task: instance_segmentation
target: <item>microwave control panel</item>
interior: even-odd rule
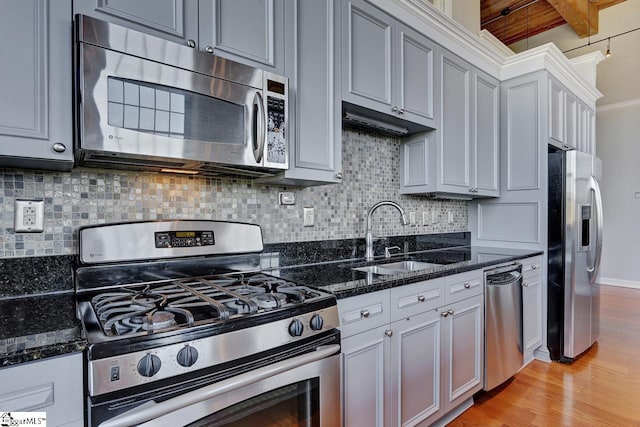
[[[267,98],[267,161],[273,163],[285,164],[287,162],[286,155],[287,148],[285,131],[286,127],[285,100],[269,96]]]

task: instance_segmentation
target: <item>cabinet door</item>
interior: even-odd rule
[[[401,117],[412,122],[419,123],[433,128],[437,127],[435,113],[435,95],[434,91],[436,78],[435,73],[437,68],[435,62],[437,58],[435,43],[404,25],[397,23],[397,48],[394,63],[398,66],[396,86],[398,111]]]
[[[2,61],[2,78],[0,82],[0,164],[12,167],[28,167],[42,169],[71,170],[73,163],[72,102],[71,37],[71,2],[67,0],[53,3],[45,0],[9,0],[3,2],[0,17],[0,26],[3,35],[0,39],[0,53]]]
[[[566,91],[565,98],[565,148],[575,149],[578,148],[578,125],[579,121],[578,116],[578,101],[575,95],[574,95]]]
[[[53,426],[81,426],[83,422],[83,360],[82,353],[78,352],[72,354],[25,363],[16,366],[0,369],[0,402],[4,411],[16,412],[29,411],[46,412],[47,424]]]
[[[443,51],[441,59],[441,77],[442,81],[441,90],[441,119],[439,153],[439,179],[438,186],[441,191],[446,192],[470,194],[469,164],[470,160],[470,99],[471,65],[447,51]]]
[[[434,140],[436,136],[436,131],[430,131],[403,138],[400,150],[400,167],[401,185],[400,190],[401,194],[405,194],[426,193],[435,191],[434,180],[436,174],[435,170],[434,153],[435,153]]]
[[[484,345],[483,332],[484,328],[483,321],[483,296],[479,295],[445,307],[441,314],[445,320],[444,336],[443,340],[445,363],[445,412],[455,407],[470,397],[477,391],[481,389],[483,381],[483,361]]]
[[[342,86],[343,100],[352,103],[389,114],[393,113],[392,85],[395,79],[395,68],[393,64],[392,41],[392,18],[362,0],[343,1],[342,20],[342,67],[343,71]]]
[[[565,100],[565,91],[563,87],[554,80],[549,80],[549,138],[551,144],[561,147],[565,144],[565,116],[564,112]]]
[[[134,1],[126,0],[74,0],[74,14],[80,13],[160,37],[174,42],[196,46],[198,38],[198,10],[197,0],[138,0]]]
[[[273,182],[289,185],[316,185],[341,182],[342,147],[340,65],[340,33],[335,24],[339,18],[340,6],[336,7],[335,3],[312,0],[293,0],[288,3],[285,11],[286,25],[286,54],[285,73],[289,78],[289,117],[289,135],[294,135],[290,140],[290,169],[275,177],[261,179],[260,182]]]
[[[408,425],[417,425],[428,420],[434,421],[442,416],[444,412],[441,396],[441,328],[442,322],[439,312],[433,310],[393,323],[391,328],[393,332],[391,354],[391,371],[394,375],[392,385],[394,407],[392,412],[397,418],[391,425],[403,426]]]
[[[473,77],[473,130],[471,152],[471,182],[473,195],[499,197],[499,191],[499,105],[499,82],[486,74],[474,70]]]
[[[384,334],[388,329],[388,324],[353,336],[342,340],[343,408],[344,419],[343,424],[350,427],[383,427],[389,425],[389,421],[384,419],[390,417],[391,398],[388,392],[389,376],[390,347],[389,338]]]
[[[542,283],[540,274],[525,274],[523,276],[523,334],[524,356],[525,364],[532,360],[534,351],[541,345],[542,341]]]
[[[199,41],[200,49],[227,58],[280,74],[284,74],[285,59],[284,54],[284,0],[199,0]]]

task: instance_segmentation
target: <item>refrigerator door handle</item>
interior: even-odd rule
[[[596,239],[595,252],[593,258],[593,265],[588,268],[589,280],[592,284],[595,282],[599,267],[601,258],[602,244],[602,230],[603,224],[602,201],[601,193],[599,184],[597,180],[594,176],[591,176],[590,181],[590,188],[594,195],[595,201]]]

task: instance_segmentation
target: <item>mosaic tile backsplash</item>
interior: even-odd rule
[[[364,237],[367,209],[379,200],[397,201],[408,212],[416,212],[417,226],[401,226],[397,210],[384,206],[374,214],[373,225],[374,236],[406,235],[468,231],[467,202],[454,200],[434,200],[428,196],[399,195],[400,144],[399,139],[356,130],[343,130],[343,184],[303,188],[257,184],[248,179],[192,177],[117,170],[78,168],[70,172],[55,172],[0,168],[0,258],[72,254],[77,253],[77,229],[81,226],[106,223],[163,219],[207,219],[249,222],[261,225],[265,243],[279,243]],[[14,233],[14,203],[16,199],[45,199],[45,229],[43,233]],[[295,192],[296,204],[290,206],[278,205],[278,193],[285,190]],[[303,227],[303,207],[315,207],[315,227]],[[436,224],[422,225],[423,212],[436,212]],[[448,222],[449,211],[453,217],[453,223]]]

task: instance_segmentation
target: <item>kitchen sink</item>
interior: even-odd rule
[[[397,274],[406,272],[410,272],[428,269],[441,265],[441,264],[422,262],[418,261],[406,260],[397,262],[375,265],[353,268],[353,270],[382,275],[386,275]]]

